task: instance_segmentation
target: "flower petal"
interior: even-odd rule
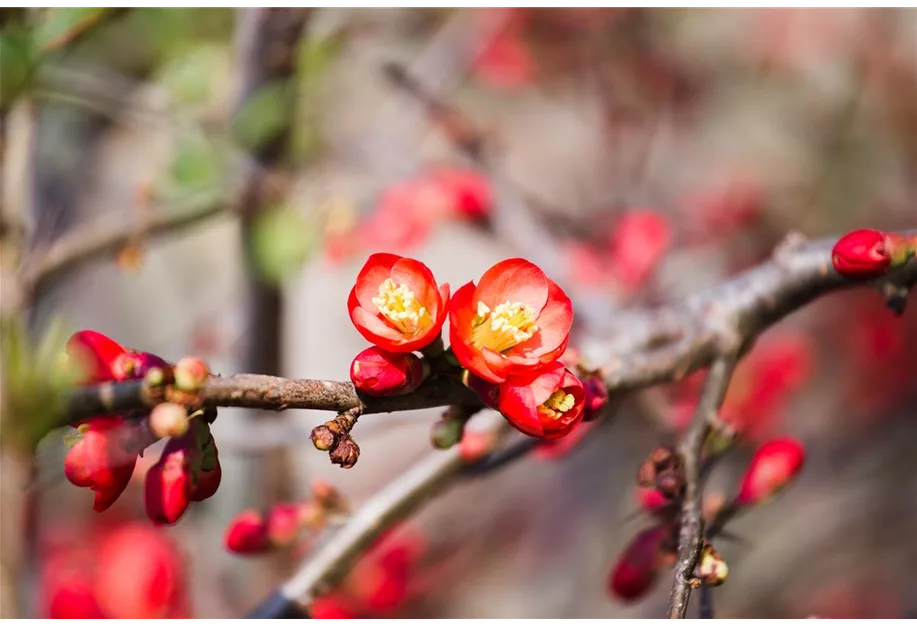
[[[385,280],[389,278],[393,267],[402,257],[388,253],[375,253],[369,257],[357,277],[353,290],[356,299],[362,307],[372,312],[377,311],[377,307],[372,303],[372,299],[378,296],[379,287]]]
[[[474,283],[470,282],[458,289],[453,296],[449,307],[450,325],[450,340],[451,348],[456,358],[463,367],[487,381],[493,383],[501,383],[506,378],[493,372],[488,365],[484,358],[471,344],[471,322],[474,316],[474,311],[471,305],[471,300],[474,295],[475,289]]]
[[[559,346],[565,346],[569,336],[573,320],[573,309],[571,300],[555,282],[549,280],[549,294],[548,299],[538,318],[537,324],[538,330],[530,339],[510,349],[506,355],[513,356],[539,357],[549,353],[554,354]]]
[[[432,271],[424,264],[414,259],[402,258],[391,268],[391,278],[396,284],[405,285],[414,293],[414,296],[430,313],[435,320],[440,310],[439,294]]]
[[[518,302],[531,307],[536,314],[543,309],[549,296],[549,281],[540,268],[525,259],[514,258],[499,262],[486,271],[479,282],[473,299],[475,306],[478,301],[484,302],[491,309],[505,302]]]

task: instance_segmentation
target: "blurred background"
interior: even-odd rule
[[[351,360],[366,345],[346,315],[346,297],[368,253],[386,251],[419,258],[455,290],[504,257],[523,256],[542,266],[575,300],[577,346],[585,355],[623,307],[675,301],[762,262],[789,232],[816,239],[855,228],[902,229],[917,226],[917,10],[658,10],[608,9],[301,10],[63,9],[0,11],[3,316],[24,325],[34,340],[87,328],[173,361],[187,354],[201,355],[217,373],[252,372],[346,380]],[[708,493],[730,495],[756,444],[776,435],[794,435],[808,447],[806,470],[787,492],[735,521],[717,547],[730,565],[730,579],[713,593],[718,617],[901,617],[917,615],[917,457],[917,302],[900,318],[885,309],[881,295],[865,290],[827,296],[766,332],[739,369],[725,404],[746,435],[713,474]],[[247,559],[224,551],[223,529],[242,510],[310,498],[312,482],[324,479],[357,505],[426,453],[437,410],[366,416],[353,431],[363,451],[355,468],[341,471],[310,445],[309,430],[332,416],[302,411],[265,415],[226,408],[213,426],[224,472],[221,489],[171,527],[154,528],[143,515],[142,481],[161,445],[139,459],[132,486],[107,513],[95,514],[89,494],[63,477],[64,433],[54,432],[31,455],[3,438],[3,615],[36,617],[98,612],[203,617],[239,617],[292,572],[309,545]],[[564,456],[533,455],[487,478],[458,485],[404,524],[358,566],[325,610],[330,615],[441,617],[659,617],[665,612],[672,575],[666,568],[648,593],[628,602],[609,592],[608,575],[631,540],[652,523],[640,508],[635,469],[654,445],[673,441],[690,413],[691,382],[635,396]],[[62,236],[123,230],[136,235],[103,255],[22,281],[20,260],[35,260]],[[179,591],[157,600],[132,590],[153,568],[166,563]],[[115,592],[144,607],[122,610],[102,598]],[[3,429],[21,417],[4,405]],[[5,367],[4,389],[17,390]]]

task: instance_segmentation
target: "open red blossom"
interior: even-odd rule
[[[357,355],[351,364],[350,377],[355,387],[360,391],[373,396],[388,396],[406,394],[417,389],[424,380],[424,362],[412,353],[392,353],[376,347],[370,347]]]
[[[499,387],[498,409],[518,430],[530,436],[551,439],[561,438],[571,432],[582,420],[585,397],[584,387],[579,379],[568,370],[558,361],[542,372],[511,377]]]
[[[571,301],[559,286],[548,278],[537,266],[523,259],[515,258],[499,262],[484,273],[478,285],[470,281],[454,294],[450,310],[450,334],[451,348],[461,365],[484,380],[500,384],[510,376],[544,368],[559,358],[567,348],[573,317]]]
[[[785,486],[801,471],[805,458],[805,451],[803,445],[797,441],[789,438],[771,440],[758,448],[748,466],[736,499],[737,505],[753,505],[767,499]]]
[[[244,510],[228,526],[224,535],[224,545],[228,551],[242,555],[249,555],[262,553],[269,549],[267,525],[262,515],[254,510]]]
[[[147,515],[154,523],[172,525],[184,514],[191,502],[196,490],[196,479],[200,472],[201,458],[193,428],[185,436],[170,439],[165,448],[160,459],[147,473],[144,486],[144,500]]]
[[[370,256],[357,278],[348,300],[348,308],[351,319],[357,329],[366,339],[384,350],[397,353],[408,353],[424,348],[439,337],[446,315],[450,292],[448,283],[437,287],[432,273],[427,266],[416,260],[386,253],[378,253]]]
[[[650,591],[656,580],[660,566],[660,554],[662,543],[669,532],[666,526],[660,525],[642,531],[635,537],[620,556],[611,573],[608,582],[608,589],[611,594],[626,602],[636,601]]]
[[[892,261],[892,256],[887,243],[887,234],[878,231],[866,229],[860,229],[844,235],[835,245],[832,252],[832,259],[835,269],[842,275],[847,277],[860,278],[878,277],[885,273]]]

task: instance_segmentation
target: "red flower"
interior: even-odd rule
[[[632,210],[622,215],[610,236],[610,266],[614,275],[626,289],[633,290],[643,286],[653,273],[669,246],[671,238],[671,229],[668,219],[664,215],[651,210]]]
[[[148,517],[155,523],[171,525],[178,521],[188,508],[196,489],[195,476],[200,473],[201,456],[197,446],[195,430],[191,429],[185,436],[170,439],[159,460],[147,473],[144,486],[145,508]]]
[[[332,595],[316,599],[310,606],[310,613],[314,619],[353,619],[360,618],[358,614],[352,611],[342,599]]]
[[[805,451],[802,444],[792,439],[784,438],[770,441],[761,446],[755,453],[747,469],[736,499],[737,505],[753,505],[767,499],[781,489],[801,471],[805,458]]]
[[[140,523],[127,525],[104,536],[97,552],[98,570],[95,581],[95,595],[105,615],[110,618],[132,619],[143,618],[176,618],[187,617],[187,574],[183,558],[178,548],[170,539],[154,529]]]
[[[403,251],[417,246],[427,239],[436,223],[447,213],[449,201],[437,186],[424,179],[415,179],[401,182],[385,190],[381,195],[375,212],[360,224],[358,237],[362,249],[367,250],[385,249]]]
[[[101,333],[91,330],[84,330],[76,333],[68,340],[66,348],[68,359],[68,365],[72,364],[75,368],[75,372],[79,377],[79,381],[87,384],[104,382],[114,380],[113,368],[117,360],[125,353],[127,349]]]
[[[449,202],[449,208],[459,217],[471,220],[481,220],[488,217],[493,205],[493,196],[489,181],[478,171],[469,169],[451,168],[443,168],[430,173],[430,179],[442,192],[444,196]]]
[[[609,577],[608,589],[611,594],[625,601],[631,602],[643,597],[652,587],[656,580],[660,564],[659,556],[662,543],[668,533],[668,529],[664,525],[642,530],[630,543],[619,558]]]
[[[266,524],[268,540],[274,547],[280,547],[292,544],[297,537],[302,527],[301,506],[296,504],[288,504],[282,503],[272,507],[268,515]]]
[[[119,416],[104,416],[85,421],[80,439],[70,449],[65,456],[64,465],[65,474],[70,482],[79,487],[90,487],[95,493],[93,509],[98,512],[106,511],[125,490],[131,479],[136,461],[136,451],[127,449],[125,444],[128,427]]]
[[[432,273],[427,266],[416,260],[385,253],[378,253],[370,256],[357,278],[348,300],[348,308],[351,319],[359,332],[369,341],[387,351],[399,353],[407,353],[424,348],[439,337],[446,316],[449,297],[449,286],[445,283],[438,288]]]
[[[267,526],[261,514],[253,510],[246,510],[239,514],[228,526],[224,535],[224,545],[228,551],[242,555],[250,555],[264,552],[269,548]]]
[[[375,347],[371,347],[358,354],[352,363],[350,373],[351,381],[358,390],[372,396],[388,396],[406,394],[417,389],[424,380],[424,362],[412,353],[391,353]]]
[[[885,273],[892,261],[892,256],[888,248],[886,234],[875,230],[861,229],[844,235],[835,245],[832,252],[832,259],[834,267],[842,276],[856,278],[867,278],[880,276]]]
[[[510,378],[500,386],[498,401],[498,409],[518,430],[530,436],[551,439],[561,438],[566,435],[582,420],[585,397],[583,384],[558,361],[551,366],[540,373],[528,374]]]
[[[535,265],[523,259],[515,258],[500,262],[485,272],[477,286],[471,281],[455,292],[450,310],[450,342],[456,358],[468,370],[489,382],[501,383],[510,376],[545,367],[558,359],[566,350],[573,318],[572,304],[566,294]]]
[[[201,471],[197,484],[192,495],[192,500],[197,502],[205,500],[211,497],[215,494],[221,483],[222,473],[220,464],[218,458],[215,467],[208,471]]]
[[[95,598],[91,573],[94,566],[91,553],[83,549],[73,548],[53,555],[45,562],[40,580],[39,595],[43,617],[54,619],[98,619],[105,618]]]

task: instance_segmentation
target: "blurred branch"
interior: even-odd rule
[[[129,8],[100,8],[75,22],[69,29],[57,37],[46,42],[41,48],[41,52],[45,54],[57,51],[72,45],[90,33],[93,29],[122,14],[127,12]]]
[[[341,528],[309,558],[302,565],[298,572],[281,587],[279,594],[287,603],[276,603],[276,594],[273,608],[287,612],[298,603],[309,603],[317,597],[328,592],[344,578],[352,565],[386,530],[406,517],[433,495],[441,494],[448,482],[464,469],[472,467],[463,462],[458,446],[445,451],[434,451],[386,486],[357,510]],[[497,435],[505,432],[505,421],[496,413],[488,413],[484,418],[487,430]],[[277,615],[252,614],[248,617],[273,618]]]
[[[681,516],[678,553],[668,614],[668,618],[685,618],[703,531],[702,491],[700,472],[703,447],[713,426],[718,419],[718,413],[726,394],[736,362],[734,358],[720,358],[712,364],[692,422],[679,448],[683,464],[686,487]]]
[[[158,237],[180,231],[219,214],[228,208],[228,203],[221,197],[208,195],[188,203],[186,207],[154,212],[144,217],[141,224],[110,224],[108,220],[103,223],[88,224],[73,230],[57,238],[49,245],[30,253],[24,261],[20,273],[21,286],[27,294],[32,292],[43,282],[73,270],[83,263],[107,255],[113,255],[130,242],[138,238]]]

